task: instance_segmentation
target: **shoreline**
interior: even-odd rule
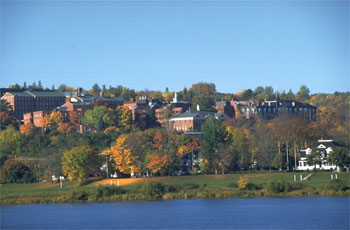
[[[64,182],[62,190],[59,184],[52,184],[49,182],[39,182],[28,184],[5,184],[0,187],[1,193],[0,205],[40,204],[63,203],[102,202],[139,201],[162,200],[193,199],[254,198],[275,198],[308,197],[322,196],[329,197],[350,197],[350,174],[345,172],[339,174],[339,180],[330,180],[330,173],[324,172],[317,172],[310,180],[304,181],[293,181],[293,173],[226,174],[224,175],[205,175],[174,177],[170,176],[166,177],[109,179],[99,180],[91,180],[83,186],[79,187],[75,186],[73,182]],[[248,176],[248,182],[243,187],[240,187],[239,180],[241,176]],[[121,186],[116,186],[116,180],[119,180]],[[114,186],[109,184],[112,179]]]

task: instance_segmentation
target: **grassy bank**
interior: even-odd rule
[[[1,186],[1,205],[12,204],[49,203],[81,202],[90,201],[144,200],[161,199],[215,198],[246,197],[279,197],[302,196],[350,196],[350,173],[337,173],[338,179],[331,181],[331,172],[319,172],[315,173],[307,180],[300,182],[300,174],[304,178],[310,173],[265,173],[232,174],[222,175],[174,176],[176,177],[159,177],[149,178],[92,180],[86,185],[81,187],[77,187],[71,182],[64,182],[62,190],[59,184],[52,184],[49,182],[42,182],[27,184],[5,184]],[[238,182],[239,178],[246,175],[249,181],[245,188],[238,188]],[[296,175],[297,181],[294,183],[294,175]],[[120,187],[116,186],[119,181]]]

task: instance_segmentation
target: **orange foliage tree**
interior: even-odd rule
[[[32,131],[34,127],[33,123],[31,122],[29,122],[29,123],[21,125],[20,128],[20,133],[22,134],[26,134],[24,135],[29,136]]]
[[[168,161],[168,156],[166,155],[161,156],[157,154],[149,154],[148,156],[147,154],[147,159],[149,163],[148,162],[147,168],[153,172],[151,173],[164,173],[167,167],[169,162]]]
[[[117,171],[126,174],[136,173],[140,171],[138,167],[137,166],[137,157],[132,156],[131,151],[126,147],[125,140],[126,140],[125,136],[120,136],[116,141],[116,145],[111,147],[112,148],[107,149],[102,152],[103,155],[109,154],[110,158],[113,162]]]

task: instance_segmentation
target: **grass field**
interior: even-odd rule
[[[67,202],[76,198],[64,199],[69,196],[73,196],[75,191],[82,191],[88,194],[92,193],[99,185],[117,185],[118,181],[121,188],[125,189],[133,194],[137,193],[141,185],[151,181],[156,182],[160,182],[165,185],[172,185],[187,189],[179,191],[179,198],[183,197],[187,198],[185,194],[189,193],[192,197],[196,197],[196,193],[206,192],[211,194],[211,196],[215,196],[219,193],[226,192],[228,197],[233,194],[232,189],[228,188],[230,184],[236,183],[242,175],[247,175],[250,183],[262,186],[270,181],[284,181],[290,183],[294,183],[294,174],[299,182],[301,174],[304,178],[311,173],[299,173],[273,172],[274,173],[265,172],[261,173],[257,173],[214,175],[180,176],[153,177],[151,178],[128,178],[112,179],[90,180],[88,184],[81,187],[77,187],[71,182],[67,181],[63,183],[63,188],[61,189],[59,184],[51,184],[51,182],[41,182],[26,184],[3,184],[0,190],[1,204],[43,203],[60,202]],[[312,190],[322,191],[329,184],[331,180],[331,175],[336,173],[324,172],[316,172],[307,180],[300,182]],[[350,173],[337,173],[338,179],[345,182],[349,188],[350,184]],[[258,196],[263,193],[249,193],[249,196]],[[303,195],[312,193],[297,193]],[[172,197],[177,197],[174,193]],[[286,192],[284,195],[288,195]],[[328,193],[331,195],[334,193]]]

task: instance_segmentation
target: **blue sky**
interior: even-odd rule
[[[296,93],[302,84],[307,85],[312,93],[342,91],[349,91],[349,1],[343,1],[132,1],[1,1],[1,88],[16,83],[23,84],[41,80],[42,84],[47,87],[64,83],[75,87],[79,86],[88,89],[95,83],[115,86],[120,84],[138,90],[148,89],[177,91],[199,82],[213,82],[219,92],[235,92],[249,88],[254,89],[258,86],[277,86],[278,90],[292,90]]]

